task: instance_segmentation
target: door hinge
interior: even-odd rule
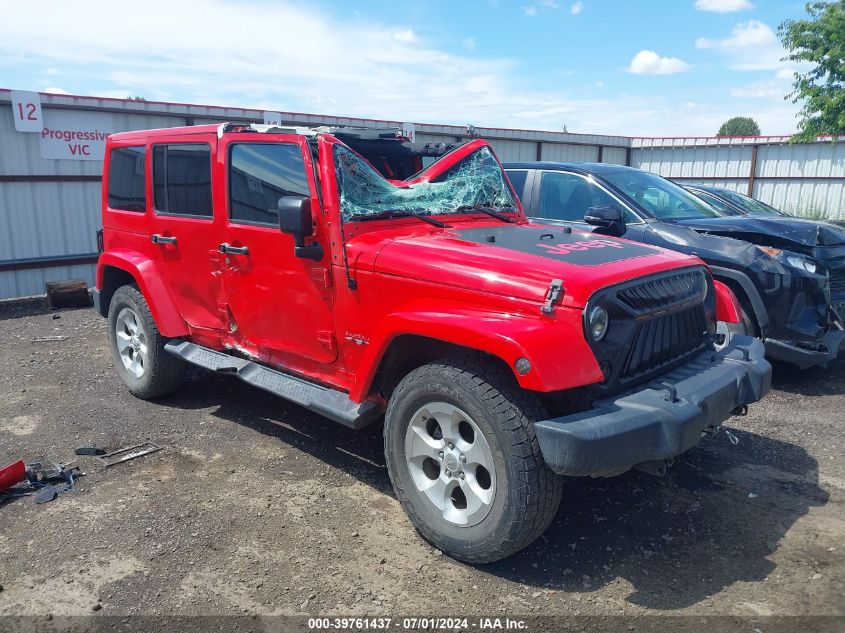
[[[317,336],[319,343],[325,347],[329,351],[334,351],[336,348],[336,339],[333,333],[329,331],[318,331]]]
[[[312,279],[319,284],[322,289],[329,289],[331,286],[331,281],[329,269],[324,267],[313,267],[310,273]]]
[[[550,315],[554,313],[554,306],[562,297],[564,293],[563,282],[559,279],[553,279],[547,291],[544,304],[541,308],[541,314]]]

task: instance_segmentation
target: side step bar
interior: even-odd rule
[[[351,428],[360,429],[377,419],[383,411],[379,405],[373,402],[353,403],[346,393],[312,383],[267,367],[251,361],[175,338],[165,345],[166,351],[188,362],[215,372],[232,373],[245,382],[293,402]]]

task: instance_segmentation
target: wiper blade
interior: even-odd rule
[[[440,228],[449,228],[449,225],[441,221],[425,215],[417,214],[412,212],[399,210],[390,210],[372,214],[354,214],[350,216],[350,220],[362,221],[411,217],[416,218],[427,223]]]
[[[516,220],[504,215],[492,208],[481,205],[464,205],[457,208],[456,211],[464,211],[468,210],[480,212],[500,220],[501,221],[507,223],[516,223]]]

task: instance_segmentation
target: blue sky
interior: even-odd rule
[[[311,2],[199,0],[146,0],[142,3],[41,0],[34,18],[31,3],[7,3],[0,29],[0,87],[106,96],[138,95],[151,99],[439,123],[465,124],[627,135],[712,135],[729,116],[746,115],[757,119],[765,135],[794,132],[798,106],[782,99],[789,92],[794,65],[780,61],[784,54],[775,33],[782,20],[804,16],[803,2],[768,0],[455,0],[350,2],[317,0]]]

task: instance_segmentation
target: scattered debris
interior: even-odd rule
[[[106,450],[93,444],[85,446],[82,446],[75,449],[75,455],[80,456],[95,456],[106,455]]]
[[[19,460],[11,464],[0,469],[0,492],[3,492],[7,490],[26,479],[26,468],[23,460]]]
[[[45,335],[47,336],[42,336],[31,339],[31,342],[54,342],[63,341],[69,338],[67,335]]]
[[[40,489],[35,493],[34,498],[36,504],[42,504],[54,500],[57,496],[63,492],[65,492],[71,488],[70,484],[65,483],[60,485],[48,485]]]
[[[36,504],[42,504],[51,501],[64,492],[72,490],[76,478],[82,475],[73,462],[62,464],[45,459],[26,464],[21,460],[0,470],[0,502],[13,497],[33,496]]]
[[[96,457],[104,463],[105,467],[109,467],[147,455],[158,451],[163,448],[149,441],[141,444],[120,449],[110,453]]]

